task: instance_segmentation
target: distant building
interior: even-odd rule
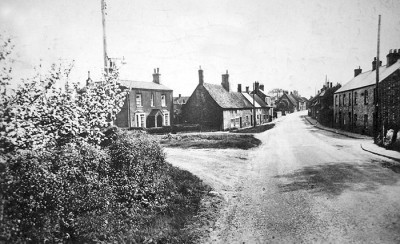
[[[253,126],[254,121],[253,114],[253,104],[246,99],[242,92],[234,92],[230,91],[229,76],[228,72],[222,75],[222,81],[221,85],[211,84],[204,82],[203,70],[199,69],[199,83],[185,105],[182,109],[182,114],[183,120],[187,123],[196,124],[200,124],[204,127],[219,130],[228,130]]]
[[[354,70],[354,78],[349,81],[345,85],[335,92],[334,109],[335,126],[339,128],[355,132],[369,135],[373,135],[375,111],[374,103],[376,98],[375,94],[376,76],[376,57],[372,63],[372,70],[365,72],[360,68]],[[395,93],[399,91],[399,74],[400,62],[398,62],[398,54],[389,53],[387,56],[387,65],[383,66],[381,60],[379,66],[379,82],[381,88],[379,92],[380,96],[380,100],[381,114],[380,118],[384,120],[382,124],[387,124],[397,128],[399,123],[399,108],[399,93]]]
[[[332,86],[332,82],[326,82],[320,91],[312,98],[308,101],[309,111],[309,115],[314,118],[320,123],[324,125],[333,127],[334,122],[333,119],[334,110],[333,106],[334,96],[334,92],[338,90],[342,86],[338,83],[336,86]]]
[[[173,91],[160,83],[160,74],[158,68],[154,70],[153,81],[149,82],[126,80],[119,80],[121,87],[129,89],[129,93],[121,110],[117,115],[115,123],[118,126],[128,128],[135,127],[150,128],[155,127],[170,126],[172,120],[171,118],[173,110]]]
[[[276,104],[276,109],[282,112],[283,116],[284,115],[288,113],[292,113],[296,111],[298,111],[298,103],[296,99],[292,96],[292,93],[288,94],[290,93],[288,91],[284,91],[283,95],[277,99]]]
[[[174,110],[174,123],[177,124],[182,123],[182,107],[185,105],[189,98],[188,96],[181,96],[181,94],[179,94],[179,96],[173,98]]]

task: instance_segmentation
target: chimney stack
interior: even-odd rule
[[[361,73],[362,73],[362,69],[360,67],[360,65],[358,69],[354,69],[354,77],[355,77]]]
[[[181,94],[179,94],[179,98],[181,98]]]
[[[199,85],[203,85],[204,84],[203,69],[202,71],[201,67],[200,65],[198,72],[199,76]]]
[[[262,84],[260,84],[259,89],[263,91],[264,91],[264,85]]]
[[[258,92],[259,88],[259,82],[256,81],[255,84],[255,91]]]
[[[224,89],[229,92],[230,89],[229,84],[229,77],[228,70],[226,70],[226,74],[222,74],[222,82],[221,84]]]
[[[241,93],[242,92],[242,88],[241,84],[238,84],[238,90],[237,91]]]
[[[372,63],[372,70],[373,72],[376,68],[377,59],[378,58],[374,57],[374,61]],[[382,62],[380,59],[379,64],[379,66],[382,66]]]
[[[249,86],[246,86],[246,93],[250,93],[249,88]]]
[[[155,69],[154,68],[153,78],[153,82],[157,84],[160,84],[160,79],[159,68]]]
[[[330,82],[330,88],[332,88],[332,82]]]
[[[392,48],[391,50],[390,48],[389,53],[386,57],[387,57],[387,67],[388,67],[397,62],[397,61],[400,57],[400,48],[399,50],[395,49],[394,49],[392,53]]]

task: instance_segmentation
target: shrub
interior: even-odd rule
[[[116,141],[108,148],[111,159],[112,177],[113,182],[116,186],[117,196],[117,200],[122,203],[126,203],[128,207],[135,202],[139,202],[146,207],[162,207],[163,199],[159,199],[156,193],[158,188],[161,187],[159,177],[161,170],[165,165],[165,157],[161,147],[157,141],[153,139],[148,135],[142,132],[124,133],[120,132]]]
[[[4,210],[4,221],[1,226],[1,237],[14,242],[25,241],[40,242],[46,241],[54,242],[78,239],[76,228],[79,223],[79,216],[94,211],[105,211],[113,198],[112,189],[109,184],[107,174],[109,173],[108,156],[105,152],[87,144],[82,145],[78,147],[74,144],[68,144],[58,149],[52,150],[42,150],[33,152],[25,151],[20,151],[7,159],[7,169],[4,173],[5,181],[3,185],[5,203]]]

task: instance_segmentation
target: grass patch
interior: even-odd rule
[[[273,123],[269,124],[267,124],[255,127],[248,128],[240,130],[232,131],[235,133],[260,133],[273,128],[276,125]]]
[[[168,177],[168,183],[174,196],[169,199],[169,206],[167,212],[156,214],[150,214],[147,216],[140,216],[148,219],[138,234],[143,238],[135,241],[147,243],[197,243],[199,239],[203,237],[205,233],[198,230],[204,225],[209,223],[202,223],[205,222],[197,217],[204,211],[202,208],[202,199],[210,197],[207,195],[211,188],[203,183],[200,179],[189,172],[170,165],[168,164],[165,172],[165,176]],[[190,227],[196,225],[196,229]]]
[[[262,142],[256,138],[252,135],[245,135],[225,133],[221,134],[205,133],[200,133],[198,134],[189,134],[171,135],[171,134],[164,136],[159,140],[161,144],[167,147],[192,148],[211,148],[224,149],[231,148],[244,149],[248,149],[259,146]]]

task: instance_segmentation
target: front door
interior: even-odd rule
[[[162,127],[162,123],[163,119],[161,115],[159,114],[157,117],[157,124],[156,122],[157,126],[155,127]]]

